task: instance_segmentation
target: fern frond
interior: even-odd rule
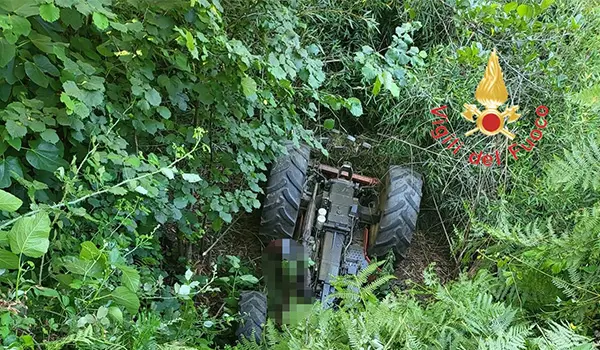
[[[570,151],[565,150],[563,159],[557,159],[550,164],[547,170],[547,176],[550,185],[555,188],[568,190],[578,188],[585,190],[591,189],[600,190],[600,141],[590,136],[587,140],[580,144],[573,145]]]
[[[591,339],[580,335],[574,332],[569,325],[556,323],[557,322],[550,322],[548,329],[541,329],[543,336],[534,340],[541,350],[568,350],[580,347],[583,349],[593,349],[593,344],[591,343]]]
[[[354,277],[359,287],[363,285],[367,282],[369,277],[377,271],[377,269],[383,265],[383,264],[387,261],[383,260],[371,264],[357,274]]]
[[[391,275],[388,275],[380,277],[366,286],[362,288],[361,293],[363,295],[374,295],[374,293],[377,289],[385,284],[392,279],[396,279],[396,277]]]

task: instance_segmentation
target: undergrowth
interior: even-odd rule
[[[222,0],[2,0],[0,10],[0,340],[7,349],[206,349],[233,345],[237,316],[235,301],[241,289],[259,288],[260,281],[234,253],[216,259],[208,254],[238,214],[258,209],[267,167],[284,150],[283,141],[306,142],[322,152],[325,163],[348,161],[368,175],[382,176],[390,164],[406,164],[425,174],[422,211],[442,221],[448,243],[463,275],[443,286],[427,271],[424,284],[382,297],[375,292],[389,277],[366,283],[372,268],[355,279],[338,280],[339,309],[323,311],[317,304],[307,322],[291,327],[267,324],[268,348],[497,348],[588,349],[599,325],[600,267],[600,118],[600,13],[597,0],[488,1]],[[460,137],[471,127],[460,115],[464,103],[474,103],[474,92],[492,49],[497,49],[509,94],[507,105],[519,105],[522,117],[510,127],[522,144],[534,126],[536,106],[549,106],[548,125],[531,152],[522,151],[515,161],[506,149],[510,142],[502,135],[463,137],[464,152],[458,157],[432,138],[432,108],[447,105],[448,129]],[[491,153],[500,149],[501,166],[470,165],[467,156],[472,152]],[[318,143],[324,136],[333,143],[331,155]],[[420,219],[422,228],[439,226]],[[260,347],[246,342],[241,348]]]

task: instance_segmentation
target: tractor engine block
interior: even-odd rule
[[[346,179],[337,178],[329,181],[323,195],[316,227],[316,235],[321,242],[321,260],[318,267],[317,288],[322,304],[326,307],[330,306],[332,300],[328,297],[334,290],[330,282],[339,275],[355,274],[367,265],[361,245],[355,243],[354,231],[357,227],[359,202],[355,194],[358,189],[358,185]],[[326,210],[326,216],[322,215]]]

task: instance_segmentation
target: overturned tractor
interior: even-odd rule
[[[310,147],[288,145],[288,154],[282,156],[273,164],[265,193],[261,218],[260,235],[271,242],[265,250],[263,260],[266,282],[270,297],[258,292],[243,292],[239,303],[242,321],[236,334],[241,337],[260,339],[267,312],[278,322],[289,323],[299,305],[312,303],[315,297],[325,307],[329,307],[334,303],[332,281],[338,276],[358,273],[370,263],[370,257],[382,257],[393,251],[397,261],[405,258],[416,224],[421,199],[422,177],[410,168],[391,165],[383,181],[353,173],[352,165],[346,164],[339,169],[310,161]]]

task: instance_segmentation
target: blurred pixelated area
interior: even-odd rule
[[[435,270],[443,283],[450,280],[457,275],[456,265],[450,254],[449,244],[440,225],[432,225],[428,230],[419,230],[415,232],[407,258],[398,265],[395,271],[395,275],[398,279],[398,284],[401,288],[404,281],[408,279],[418,283],[423,281],[423,271],[430,263],[435,263]],[[197,256],[197,268],[203,271],[209,272],[209,263],[218,256],[231,255],[237,255],[244,262],[253,268],[256,276],[263,276],[262,264],[261,260],[263,251],[266,246],[257,234],[260,223],[260,210],[249,214],[245,213],[240,215],[226,234],[215,245],[208,256]],[[427,211],[422,209],[425,216]]]
[[[268,288],[267,293],[268,315],[280,324],[294,324],[300,321],[313,303],[312,291],[308,281],[308,268],[309,258],[302,244],[290,239],[279,239],[270,242],[263,252],[263,274]]]

